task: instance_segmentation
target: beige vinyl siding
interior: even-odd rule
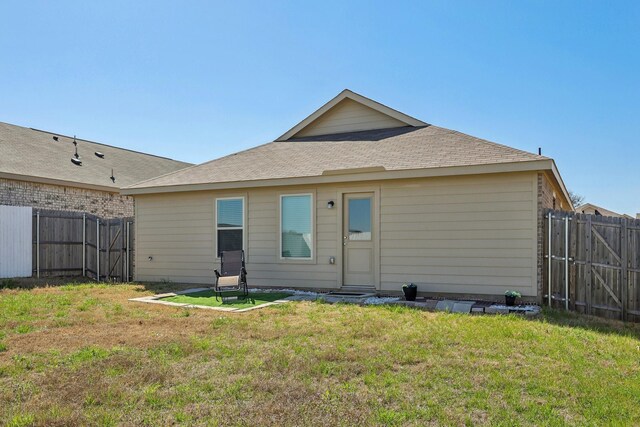
[[[524,295],[536,295],[536,238],[537,174],[519,173],[385,181],[307,186],[275,187],[235,191],[209,191],[136,196],[136,279],[146,281],[167,279],[177,282],[211,284],[215,267],[214,206],[216,197],[244,196],[246,201],[247,264],[250,285],[333,289],[338,287],[340,276],[341,233],[338,226],[341,213],[339,195],[343,191],[376,191],[379,196],[380,224],[379,291],[398,292],[403,282],[415,282],[421,292],[500,295],[507,289],[519,290]],[[313,193],[315,201],[314,257],[312,261],[284,261],[279,259],[279,195],[288,193]],[[330,199],[337,203],[333,210],[326,207]],[[336,257],[338,264],[329,264],[329,257]]]
[[[240,194],[236,192],[197,192],[142,196],[136,197],[137,238],[136,279],[144,281],[170,280],[176,282],[211,284],[214,276],[213,270],[219,267],[219,261],[215,259],[214,210],[216,198],[243,195],[246,203],[247,263],[250,283],[265,286],[289,286],[315,288],[334,288],[338,285],[335,266],[325,262],[319,263],[314,260],[299,262],[279,260],[279,195],[294,192],[311,192],[316,200],[316,217],[314,233],[315,259],[321,258],[324,262],[336,253],[336,209],[328,210],[325,205],[335,197],[335,190],[308,188],[302,190],[280,189],[257,189]],[[149,256],[153,257],[152,261],[147,260]]]
[[[214,255],[213,233],[214,233],[213,199],[197,193],[178,193],[168,197],[160,197],[155,195],[136,197],[135,210],[136,258],[135,275],[138,280],[153,281],[169,280],[188,283],[209,283],[215,267],[212,262]],[[149,257],[154,257],[150,262]]]
[[[415,282],[422,292],[499,295],[509,289],[518,290],[524,295],[536,295],[536,174],[511,174],[434,179],[411,182],[390,182],[381,186],[381,274],[382,290],[397,290],[405,282]]]
[[[389,116],[364,105],[347,98],[337,104],[325,114],[296,134],[295,137],[301,137],[332,134],[366,130],[391,128],[407,126],[407,124]]]

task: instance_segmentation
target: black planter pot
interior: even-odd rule
[[[403,287],[404,296],[407,301],[414,301],[416,300],[417,292],[417,287]]]
[[[505,296],[505,302],[507,306],[513,306],[515,305],[516,297],[514,296]]]

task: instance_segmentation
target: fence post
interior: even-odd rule
[[[548,257],[547,255],[548,263],[548,272],[547,276],[548,286],[548,306],[551,307],[552,305],[552,231],[553,211],[549,211],[548,214]]]
[[[111,224],[112,222],[110,218],[105,221],[106,228],[105,229],[106,253],[106,269],[107,273],[105,276],[105,281],[111,281],[111,271],[112,267],[111,262],[111,247],[112,243],[111,228]]]
[[[86,213],[83,213],[82,245],[82,276],[86,278]]]
[[[129,259],[130,253],[129,249],[130,243],[130,222],[126,220],[126,247],[125,245],[126,252],[125,263],[126,281],[124,282],[129,282],[130,274],[130,257]]]
[[[564,241],[565,247],[564,261],[565,267],[565,310],[569,311],[569,221],[570,219],[568,214],[564,217],[565,227],[565,243]]]
[[[36,213],[36,274],[37,278],[40,278],[40,213],[39,209]]]
[[[621,231],[622,234],[621,239],[621,262],[622,266],[621,275],[621,282],[622,320],[627,320],[628,302],[628,263],[628,229],[627,225],[628,220],[626,218],[622,218]]]
[[[587,215],[586,228],[585,232],[586,236],[586,265],[585,269],[586,285],[586,313],[591,315],[592,309],[592,242],[592,215]]]
[[[572,263],[570,266],[570,273],[569,292],[571,297],[570,304],[571,310],[576,311],[577,287],[577,264],[576,266],[577,251],[578,231],[579,227],[578,214],[574,214],[572,224],[571,222],[571,227],[570,242],[571,240],[570,254],[572,257]]]
[[[99,218],[96,218],[96,279],[99,283],[100,279],[100,222]]]

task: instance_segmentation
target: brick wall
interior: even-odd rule
[[[28,206],[45,209],[86,212],[106,218],[129,216],[134,216],[133,203],[133,198],[103,191],[21,181],[5,179],[0,179],[0,205],[23,206]]]
[[[537,277],[539,301],[541,303],[544,293],[543,289],[544,279],[544,243],[545,239],[544,234],[544,209],[560,209],[560,204],[557,200],[554,207],[554,189],[548,178],[542,173],[538,173],[538,217],[537,246],[538,250]]]

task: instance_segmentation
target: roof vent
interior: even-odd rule
[[[111,179],[114,184],[116,179],[113,172],[113,169],[111,169],[111,174],[110,179]]]
[[[96,151],[95,154],[96,156],[100,158],[104,158],[104,154],[101,152]]]
[[[58,136],[54,136],[52,137],[54,141],[58,141],[59,140]]]
[[[72,156],[71,161],[72,163],[78,166],[82,166],[82,161],[76,158],[73,158]]]
[[[81,157],[78,154],[77,148],[77,144],[75,134],[74,137],[73,143],[75,147],[75,152],[74,156],[77,160],[78,159]]]

